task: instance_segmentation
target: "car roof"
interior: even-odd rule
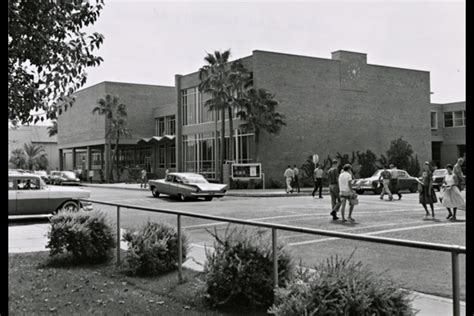
[[[195,173],[187,173],[175,172],[172,172],[168,173],[168,175],[172,175],[188,177],[196,177],[194,176],[204,177],[203,175]]]
[[[40,176],[38,175],[27,173],[9,172],[9,177],[24,178],[40,178]]]

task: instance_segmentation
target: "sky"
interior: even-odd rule
[[[86,87],[105,81],[113,81],[174,86],[174,75],[193,73],[205,64],[203,59],[208,51],[231,49],[231,60],[251,55],[253,50],[263,50],[331,59],[332,51],[345,50],[366,53],[368,63],[373,64],[430,71],[431,85],[431,103],[445,103],[465,100],[466,57],[465,2],[456,0],[434,1],[397,1],[389,0],[355,1],[272,1],[266,0],[238,1],[232,0],[196,1],[151,1],[105,0],[105,6],[97,22],[85,31],[102,33],[106,38],[98,53],[105,61],[98,67],[89,69]]]

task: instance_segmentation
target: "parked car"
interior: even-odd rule
[[[160,194],[164,194],[176,197],[183,201],[190,199],[204,198],[207,201],[211,201],[214,197],[218,198],[224,196],[228,185],[209,183],[202,175],[193,173],[177,173],[169,173],[165,179],[149,180],[148,183],[154,197],[159,197]]]
[[[74,172],[70,171],[52,171],[51,174],[51,183],[57,185],[69,184],[73,184],[77,185],[81,183],[79,179]]]
[[[47,184],[49,183],[50,179],[50,177],[46,171],[42,170],[37,170],[33,172],[35,174],[40,176],[43,181]]]
[[[354,186],[358,194],[362,194],[366,191],[371,191],[376,194],[380,194],[382,190],[382,186],[379,180],[381,172],[384,170],[380,169],[375,172],[371,177],[367,178],[358,179],[354,181]],[[398,173],[398,186],[399,190],[408,190],[413,193],[418,190],[418,183],[416,178],[411,176],[404,170],[396,169]]]
[[[40,176],[34,174],[9,172],[8,178],[9,182],[8,193],[9,198],[8,211],[8,215],[31,215],[55,213],[61,210],[78,210],[77,205],[79,202],[79,207],[85,210],[92,210],[91,203],[78,201],[79,198],[90,198],[90,191],[80,188],[67,188],[47,186]]]

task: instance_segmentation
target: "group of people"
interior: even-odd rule
[[[342,222],[355,221],[352,215],[354,206],[358,204],[358,200],[353,183],[354,178],[351,164],[345,164],[340,172],[338,167],[339,163],[337,159],[333,159],[331,168],[328,170],[327,175],[331,200],[331,210],[330,214],[334,220],[339,220],[337,213],[340,211]],[[461,193],[465,185],[463,173],[461,167],[464,162],[463,158],[459,158],[457,162],[454,166],[450,164],[446,165],[447,173],[443,181],[442,192],[440,199],[442,206],[447,208],[448,212],[447,220],[456,220],[456,213],[458,208],[464,205],[464,200]],[[429,204],[431,211],[431,218],[435,218],[434,208],[433,204],[437,202],[437,197],[432,186],[433,179],[432,168],[429,162],[425,162],[421,176],[418,180],[419,202],[422,204],[426,214],[425,218],[429,218],[430,214],[427,207]],[[393,164],[389,164],[389,170],[386,165],[378,178],[382,186],[380,198],[382,201],[386,193],[391,201],[393,200],[393,194],[397,194],[399,201],[402,197],[399,191],[397,167]],[[298,178],[299,171],[295,164],[293,168],[289,166],[285,171],[284,176],[286,180],[286,193],[293,193],[293,186],[297,186],[298,193],[300,190]],[[316,164],[314,171],[314,179],[315,185],[312,194],[313,198],[319,189],[319,198],[322,198],[322,181],[324,172],[320,164]],[[345,213],[346,204],[349,204],[349,212],[346,220]]]

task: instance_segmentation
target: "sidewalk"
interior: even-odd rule
[[[226,196],[247,197],[265,197],[302,196],[307,196],[312,194],[313,188],[301,188],[300,193],[292,192],[294,193],[286,193],[284,189],[275,189],[243,189],[239,190],[235,189],[229,190],[226,192]],[[87,187],[107,188],[114,189],[123,189],[132,190],[149,191],[149,189],[140,188],[140,183],[113,183],[109,184],[89,183],[81,183],[82,186]],[[329,193],[328,188],[323,188],[322,193],[323,195],[327,195]]]
[[[17,253],[43,251],[49,251],[46,247],[47,241],[47,232],[50,224],[36,224],[34,225],[25,225],[9,226],[9,253]],[[413,300],[412,307],[419,311],[418,316],[452,315],[452,301],[451,299],[415,292],[413,292]],[[205,246],[201,244],[190,244],[190,247],[187,260],[182,266],[198,271],[202,271],[204,263],[206,259],[205,252]],[[461,315],[466,315],[465,302],[461,302]],[[121,248],[126,250],[128,245],[124,242],[121,242]],[[121,231],[123,235],[124,230]]]

